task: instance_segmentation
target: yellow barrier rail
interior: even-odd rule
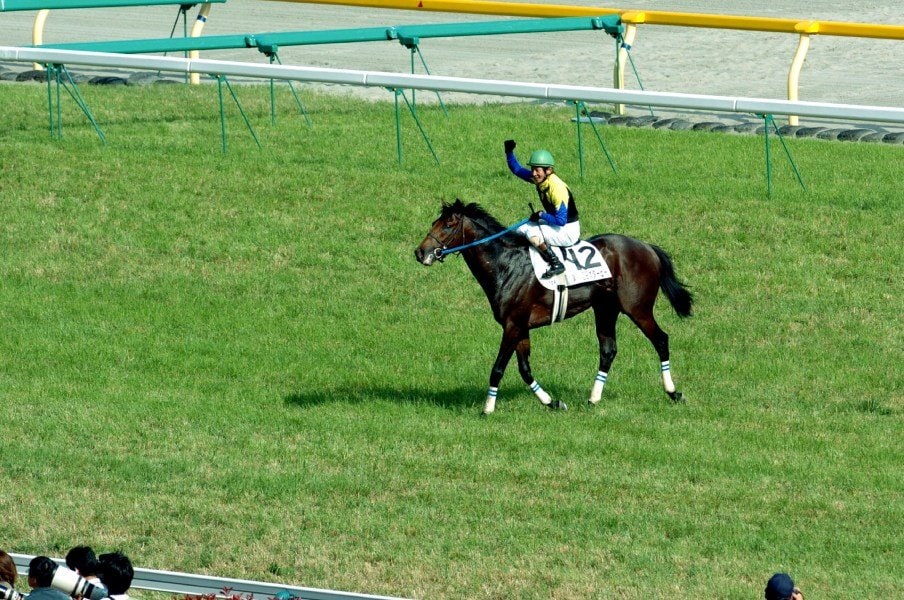
[[[623,21],[656,25],[748,30],[770,32],[799,33],[797,28],[803,21],[795,19],[787,19],[657,11],[640,11],[615,8],[477,0],[281,0],[292,2],[426,11],[536,17],[593,16],[601,14],[619,14]],[[818,33],[826,35],[904,40],[904,26],[826,21],[818,21]]]
[[[865,23],[807,20],[660,11],[627,10],[618,8],[494,1],[488,0],[280,0],[290,2],[338,5],[390,9],[532,17],[595,16],[601,14],[618,14],[626,26],[624,41],[630,48],[639,24],[740,30],[795,34],[801,37],[791,64],[788,77],[788,100],[799,100],[798,86],[799,77],[809,46],[810,36],[815,34],[847,37],[904,40],[904,25],[869,24]],[[614,87],[624,89],[624,68],[628,50],[623,48],[619,51],[614,70]],[[797,116],[789,116],[789,124],[798,125]],[[616,106],[617,112],[624,113],[624,106]]]

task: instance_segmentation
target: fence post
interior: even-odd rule
[[[645,22],[645,14],[642,12],[626,12],[621,16],[622,21],[625,25],[625,30],[623,35],[621,41],[617,42],[617,48],[616,59],[614,69],[614,87],[617,89],[624,89],[625,85],[624,78],[626,62],[629,60],[628,51],[633,44],[637,33],[637,25]],[[626,109],[624,104],[614,104],[614,110],[615,114],[621,115],[625,114]]]
[[[33,25],[32,36],[32,45],[39,46],[43,44],[43,32],[47,18],[49,14],[49,9],[40,9],[37,14]],[[43,70],[43,65],[39,63],[34,63],[32,67],[36,70]]]
[[[203,29],[211,9],[211,3],[204,3],[201,7],[191,30],[190,37],[200,37],[201,32]],[[200,75],[196,73],[192,73],[190,76],[190,83],[196,85],[200,83]],[[189,52],[189,59],[195,59],[199,58],[199,50],[193,50]]]
[[[795,30],[800,31],[800,36],[798,46],[791,64],[788,77],[788,99],[794,101],[799,100],[799,76],[809,48],[810,42],[810,35],[818,33],[819,27],[819,22],[802,22],[795,25]],[[789,115],[788,119],[789,125],[795,126],[799,125],[799,118],[795,115]]]

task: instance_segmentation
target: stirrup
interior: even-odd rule
[[[557,265],[551,265],[547,271],[542,276],[543,279],[547,279],[561,274],[565,272],[565,267],[560,263]]]

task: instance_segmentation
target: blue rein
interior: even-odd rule
[[[455,253],[480,245],[490,242],[514,230],[530,221],[529,217],[524,219],[493,235],[460,246],[449,248],[444,248],[439,250],[437,258],[443,258],[448,255]]]

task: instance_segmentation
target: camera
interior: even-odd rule
[[[13,587],[0,583],[0,600],[23,600],[23,595],[13,588]]]
[[[73,597],[82,597],[87,600],[101,600],[108,597],[108,591],[103,585],[91,583],[74,571],[62,566],[57,566],[50,586]]]

